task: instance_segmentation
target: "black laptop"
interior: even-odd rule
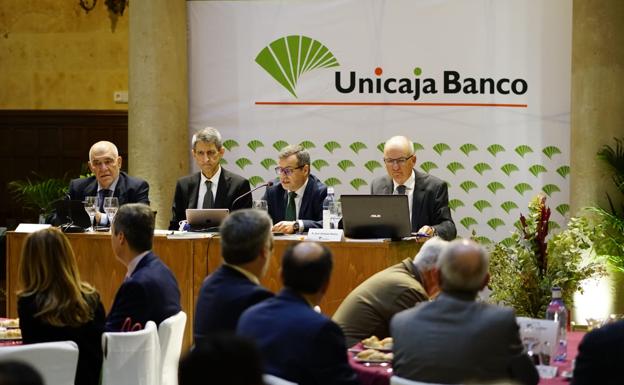
[[[59,200],[53,204],[56,212],[56,217],[54,225],[74,225],[83,228],[87,228],[91,226],[89,217],[84,207],[84,203],[79,200]]]
[[[346,237],[363,239],[370,238],[384,238],[399,239],[411,236],[411,226],[408,199],[408,195],[341,195],[344,233]]]

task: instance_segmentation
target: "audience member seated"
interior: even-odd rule
[[[618,322],[604,326],[585,335],[579,346],[572,381],[572,385],[592,385],[596,384],[605,385],[614,385],[624,383],[624,378],[621,372],[621,366],[624,362],[624,321],[618,321]]]
[[[232,385],[263,385],[261,357],[259,351],[252,341],[229,333],[218,333],[205,338],[201,346],[197,346],[184,356],[180,361],[178,373],[179,385],[203,385],[207,384]]]
[[[250,191],[250,185],[247,179],[221,167],[220,161],[225,151],[219,131],[211,127],[207,127],[195,134],[192,139],[192,155],[197,166],[201,171],[181,178],[177,181],[172,209],[172,218],[169,226],[170,230],[178,230],[180,221],[186,219],[186,209],[205,208],[225,208],[231,211],[244,208],[252,208],[252,194],[242,196]]]
[[[34,343],[71,340],[77,343],[79,350],[79,356],[75,384],[98,384],[102,361],[101,336],[104,329],[105,312],[98,293],[92,286],[81,280],[71,245],[63,233],[54,227],[32,233],[28,236],[23,247],[18,273],[21,289],[18,293],[18,313],[23,342],[27,344]]]
[[[536,369],[529,358],[524,352],[513,310],[475,301],[478,292],[487,285],[489,279],[488,268],[488,255],[482,247],[470,240],[454,240],[440,254],[438,264],[441,293],[434,301],[420,304],[413,308],[399,313],[391,320],[391,333],[394,343],[394,373],[398,376],[417,381],[448,384],[461,383],[480,383],[499,380],[509,380],[525,384],[537,384],[539,379]]]
[[[333,320],[342,328],[347,340],[347,345],[351,346],[364,339],[374,335],[382,339],[390,336],[390,321],[393,315],[403,310],[411,308],[418,303],[427,301],[439,292],[437,262],[438,256],[447,243],[438,236],[427,241],[413,259],[408,258],[397,264],[377,273],[369,278],[353,290],[343,301],[333,316]]]
[[[284,148],[278,155],[278,166],[275,170],[279,177],[280,182],[268,188],[263,198],[267,201],[269,214],[274,222],[273,231],[285,233],[301,233],[310,229],[322,227],[322,205],[327,193],[327,187],[316,177],[310,174],[310,154],[301,146],[290,145]]]
[[[117,197],[120,206],[127,203],[144,203],[149,205],[149,186],[147,182],[138,178],[132,177],[121,171],[122,163],[122,158],[118,153],[118,149],[113,143],[106,141],[101,141],[92,145],[89,152],[89,167],[94,176],[74,179],[70,182],[67,199],[84,201],[86,196],[97,196],[99,200],[99,207],[95,217],[96,224],[108,225],[108,219],[104,212],[103,205],[105,197]],[[60,218],[54,221],[63,223]]]
[[[358,379],[348,363],[344,336],[339,326],[323,315],[316,312],[313,307],[321,301],[328,287],[332,268],[332,254],[326,247],[314,242],[302,242],[287,248],[282,260],[282,278],[284,289],[276,296],[253,306],[244,312],[240,319],[237,329],[238,335],[254,338],[265,360],[265,372],[301,385],[358,384]]]
[[[274,295],[259,284],[259,279],[263,277],[266,271],[272,254],[273,244],[273,237],[271,231],[272,221],[264,211],[251,209],[237,211],[228,216],[222,224],[220,229],[222,257],[226,262],[205,279],[200,289],[197,302],[194,324],[194,337],[196,346],[200,344],[201,340],[212,333],[228,331],[234,333],[239,318],[243,311],[249,307]]]
[[[19,361],[5,361],[0,363],[0,385],[44,385],[42,376],[30,365]]]
[[[130,318],[132,324],[139,323],[143,326],[151,320],[158,324],[167,318],[178,313],[181,309],[180,302],[180,293],[176,279],[168,267],[151,251],[152,247],[155,220],[153,211],[145,204],[128,204],[121,207],[115,216],[111,231],[111,237],[112,249],[118,260],[126,266],[128,270],[125,279],[117,292],[105,325],[106,331],[120,331],[126,318]]]

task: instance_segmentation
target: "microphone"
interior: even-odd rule
[[[243,194],[238,197],[232,202],[231,207],[234,208],[236,203],[242,198],[248,195],[261,188],[266,187],[270,187],[275,183],[272,181],[268,181],[259,185],[247,192]]]

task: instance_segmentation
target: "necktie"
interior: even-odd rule
[[[208,180],[204,183],[206,183],[207,190],[204,196],[204,198],[202,208],[206,209],[209,208],[213,208],[214,204],[214,198],[212,192],[212,181]]]
[[[406,193],[406,186],[404,185],[400,185],[396,187],[397,193],[396,195],[405,195]]]
[[[102,189],[98,191],[98,198],[99,210],[100,212],[104,212],[104,202],[105,198],[111,196],[111,190],[107,189]]]
[[[296,206],[294,198],[298,195],[294,192],[289,192],[288,195],[288,200],[285,215],[285,220],[288,221],[295,221],[296,219]]]

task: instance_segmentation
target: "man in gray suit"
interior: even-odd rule
[[[394,373],[398,376],[418,381],[449,384],[474,382],[479,383],[498,380],[511,380],[522,384],[533,385],[538,383],[539,377],[533,364],[524,352],[513,310],[475,301],[478,292],[487,285],[489,279],[488,268],[489,257],[484,249],[473,241],[461,239],[451,242],[440,254],[438,264],[442,293],[433,301],[399,313],[391,321],[391,334],[394,340]]]
[[[445,182],[434,176],[420,172],[415,169],[416,157],[412,141],[403,136],[396,136],[386,140],[384,148],[384,161],[388,175],[376,178],[371,182],[371,194],[387,195],[398,194],[404,194],[408,195],[412,231],[426,234],[432,236],[437,235],[446,240],[453,240],[456,236],[456,230],[448,204],[448,188]]]

